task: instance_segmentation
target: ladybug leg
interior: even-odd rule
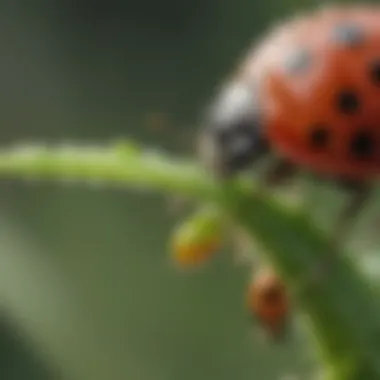
[[[338,218],[337,224],[333,233],[333,243],[338,244],[342,242],[355,219],[363,208],[365,204],[369,199],[372,193],[372,187],[369,183],[356,182],[352,182],[342,181],[337,185],[352,192],[352,197],[347,205],[342,211]]]

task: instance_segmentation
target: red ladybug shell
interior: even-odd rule
[[[247,81],[257,85],[263,120],[264,133],[275,152],[292,162],[309,168],[321,174],[355,180],[369,179],[380,174],[380,6],[350,6],[346,5],[334,8],[326,8],[293,20],[278,27],[248,56],[239,74]]]

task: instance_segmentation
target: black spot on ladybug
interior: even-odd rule
[[[334,42],[342,46],[347,47],[356,47],[362,44],[364,40],[364,36],[362,31],[360,27],[356,25],[352,24],[341,24],[336,26],[333,30],[332,36]]]
[[[296,50],[292,52],[286,57],[285,64],[285,68],[288,73],[292,75],[300,74],[301,73],[308,69],[311,63],[311,56],[309,52],[305,49],[299,48],[301,49]]]
[[[345,114],[352,114],[358,111],[360,104],[359,98],[355,92],[351,90],[346,90],[339,92],[336,98],[336,105],[339,111]]]
[[[330,135],[329,131],[328,126],[322,125],[314,125],[311,127],[310,140],[311,147],[315,149],[322,149],[326,148],[328,144],[330,139]]]
[[[366,131],[357,131],[352,137],[350,143],[350,147],[349,147],[351,155],[356,159],[371,159],[375,153],[375,143],[374,136],[370,132]]]
[[[369,78],[372,83],[376,85],[380,85],[380,59],[371,63],[369,70]]]

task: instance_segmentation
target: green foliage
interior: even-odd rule
[[[250,181],[239,179],[226,183],[217,183],[193,163],[168,156],[161,152],[142,149],[129,142],[118,142],[110,147],[82,146],[53,147],[35,146],[24,146],[0,150],[0,176],[30,179],[45,179],[63,181],[78,181],[90,185],[94,182],[112,186],[117,186],[190,196],[201,204],[212,204],[218,212],[213,215],[213,221],[228,219],[246,231],[261,247],[265,255],[282,275],[307,320],[324,366],[326,379],[341,380],[378,379],[380,375],[380,313],[370,286],[346,253],[331,246],[328,239],[315,227],[305,215],[269,195],[265,195],[254,189]]]

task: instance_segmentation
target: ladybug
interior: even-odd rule
[[[343,238],[350,224],[371,195],[375,180],[380,176],[380,5],[340,5],[333,7],[324,7],[299,16],[281,24],[249,51],[239,68],[221,90],[215,101],[208,109],[203,124],[199,148],[202,162],[220,179],[228,179],[270,154],[276,159],[276,164],[268,170],[264,179],[267,183],[279,184],[295,175],[300,170],[307,171],[317,178],[329,181],[351,192],[351,199],[342,211],[334,235],[338,239]]]
[[[271,338],[278,340],[284,336],[289,309],[288,300],[286,289],[284,284],[274,271],[272,268],[266,267],[261,269],[257,275],[253,277],[253,280],[248,289],[247,306],[251,316],[255,321],[257,320]]]

